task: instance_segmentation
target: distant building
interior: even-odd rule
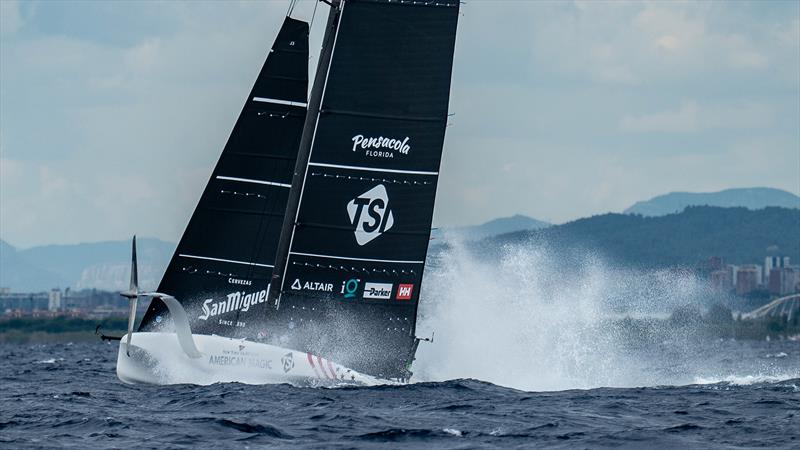
[[[780,267],[776,268],[772,268],[770,272],[768,286],[769,292],[774,295],[783,295],[792,294],[800,290],[800,267]]]
[[[126,315],[128,310],[128,301],[116,293],[93,290],[84,290],[76,291],[67,288],[63,292],[59,289],[53,289],[47,292],[27,293],[17,293],[6,290],[0,292],[0,314],[13,317],[32,316],[36,317],[57,315],[86,316],[91,317],[93,314],[98,317],[105,317],[109,315]],[[139,301],[140,308],[145,308],[148,302]],[[94,314],[95,309],[99,312]]]
[[[30,293],[20,293],[6,292],[0,294],[0,311],[6,314],[14,314],[18,313],[25,314],[31,314],[38,311],[48,311],[50,300],[48,292]]]
[[[741,269],[752,270],[756,270],[757,284],[760,287],[764,285],[763,268],[761,265],[755,264],[749,264],[745,265],[738,266],[737,270],[743,270]]]
[[[737,269],[736,276],[736,295],[745,295],[758,289],[760,284],[761,272],[760,267],[756,266],[742,266]]]
[[[727,270],[716,270],[711,273],[710,277],[712,285],[716,288],[725,291],[730,291],[734,286],[731,275],[731,271]]]
[[[728,264],[730,265],[726,265],[725,270],[728,271],[732,287],[735,287],[737,283],[737,272],[738,268],[736,265],[732,265]]]
[[[48,311],[55,312],[63,310],[62,301],[62,294],[60,289],[52,289],[49,294],[48,301]]]
[[[723,258],[718,256],[713,256],[708,259],[707,264],[709,270],[714,271],[722,270],[723,268]]]
[[[790,258],[787,256],[765,256],[765,262],[763,271],[764,275],[764,285],[770,285],[769,279],[771,275],[772,270],[778,268],[785,268],[790,266]]]

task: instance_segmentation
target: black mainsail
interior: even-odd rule
[[[276,338],[282,345],[322,356],[359,371],[385,378],[407,378],[416,346],[415,329],[419,295],[430,234],[438,176],[447,119],[451,75],[459,4],[457,0],[350,0],[333,3],[318,73],[311,99],[275,265],[269,298],[281,319],[275,323]]]
[[[268,286],[272,272],[305,116],[308,86],[309,27],[307,23],[287,17],[245,103],[226,145],[165,273],[157,291],[176,296],[193,320],[192,328],[195,333],[240,337],[262,335],[263,317],[273,311],[266,302]],[[163,303],[155,298],[144,316],[139,331],[156,330],[169,313]]]

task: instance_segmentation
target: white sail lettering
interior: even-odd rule
[[[248,312],[251,306],[257,303],[265,303],[267,296],[267,289],[247,294],[244,292],[234,292],[226,295],[226,299],[213,303],[215,299],[208,299],[203,302],[202,307],[202,311],[197,319],[203,320],[232,311],[237,311]]]
[[[366,138],[364,135],[358,134],[351,138],[353,144],[352,151],[356,151],[360,148],[365,150],[365,156],[381,157],[386,158],[394,158],[394,150],[404,155],[408,155],[410,148],[409,141],[411,137],[406,137],[402,140],[391,138],[387,138],[382,136]],[[374,151],[377,149],[386,149],[389,151]]]
[[[203,320],[207,320],[210,315],[211,311],[209,309],[208,304],[214,300],[212,299],[209,299],[205,300],[202,306],[202,313],[199,317],[199,319]]]

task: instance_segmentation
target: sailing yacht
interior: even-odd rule
[[[322,48],[309,99],[308,94],[308,23],[287,16],[282,26],[156,292],[139,292],[136,276],[135,239],[130,290],[121,294],[132,301],[128,333],[120,341],[117,364],[118,378],[127,383],[207,383],[231,381],[250,383],[290,383],[302,385],[365,384],[408,381],[419,338],[414,334],[446,126],[459,0],[332,0]],[[135,305],[141,296],[153,299],[138,328],[134,331]]]

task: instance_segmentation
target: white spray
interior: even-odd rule
[[[563,256],[534,245],[523,244],[502,248],[500,258],[479,259],[459,243],[450,242],[451,246],[439,263],[427,270],[417,335],[426,336],[435,331],[435,343],[420,345],[414,368],[416,381],[439,381],[458,378],[473,378],[525,390],[555,390],[609,386],[633,386],[692,383],[703,370],[697,371],[697,342],[690,327],[666,337],[656,350],[631,349],[636,345],[618,324],[623,317],[665,317],[678,306],[708,301],[715,295],[706,282],[681,271],[640,271],[611,269],[598,256],[587,254],[566,269],[559,263]]]

